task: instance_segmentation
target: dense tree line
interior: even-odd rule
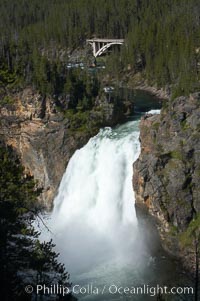
[[[128,0],[122,1],[108,1],[102,0],[100,6],[97,1],[85,0],[73,0],[66,1],[60,0],[56,1],[50,0],[38,1],[38,0],[30,2],[26,0],[22,1],[13,1],[7,0],[0,2],[0,28],[1,32],[0,51],[0,56],[1,68],[12,73],[16,74],[18,79],[17,83],[19,87],[30,83],[45,93],[57,94],[62,92],[64,88],[63,81],[67,76],[65,68],[62,67],[67,60],[69,52],[79,46],[83,46],[87,37],[95,36],[102,37],[123,37],[127,34],[131,19],[131,11],[135,9],[132,1]],[[127,16],[126,7],[131,7]],[[59,49],[63,49],[64,55],[61,55]]]
[[[32,294],[28,294],[25,290],[26,285],[32,285],[35,293],[37,284],[53,285],[55,283],[70,286],[69,279],[69,275],[65,270],[64,266],[57,260],[58,255],[53,249],[54,245],[51,241],[42,243],[38,239],[39,233],[33,228],[33,221],[40,212],[40,208],[36,199],[39,193],[35,183],[32,177],[24,174],[24,171],[17,157],[10,147],[6,147],[2,142],[0,145],[0,226],[0,276],[1,300],[5,301],[32,300]],[[63,300],[61,296],[55,296],[53,300]],[[40,296],[35,295],[33,300],[40,300]],[[69,295],[66,300],[72,300]]]
[[[113,58],[113,73],[116,72],[116,64],[120,65],[118,72],[122,71],[129,65],[134,72],[142,72],[143,76],[152,84],[162,86],[174,84],[176,94],[184,94],[199,88],[200,40],[200,6],[198,0],[145,0],[103,0],[99,2],[94,0],[45,0],[41,1],[37,0],[32,1],[24,0],[1,0],[0,5],[0,28],[1,32],[0,49],[0,68],[17,76],[17,87],[32,84],[43,92],[57,94],[63,91],[67,75],[65,65],[69,53],[74,49],[84,45],[86,38],[97,37],[125,38],[126,42],[121,53],[120,64],[118,55]]]
[[[155,83],[159,86],[163,86],[167,84],[174,84],[174,92],[177,94],[186,94],[199,88],[199,75],[200,51],[199,47],[200,43],[200,8],[199,1],[195,0],[182,0],[184,1],[173,0],[161,1],[155,0],[149,1],[141,1],[142,5],[139,15],[139,21],[131,30],[128,34],[128,49],[125,49],[128,60],[127,63],[131,61],[132,66],[136,69],[141,68],[150,83]]]
[[[200,0],[68,0],[0,0],[0,102],[10,100],[9,95],[10,90],[20,89],[27,85],[31,85],[45,94],[55,95],[59,104],[59,96],[70,96],[67,109],[71,109],[80,115],[80,111],[91,110],[100,91],[100,84],[96,76],[90,76],[82,70],[67,70],[66,65],[69,55],[74,49],[85,46],[85,39],[94,37],[125,38],[125,43],[120,52],[115,52],[107,58],[107,65],[115,77],[129,70],[133,73],[140,72],[145,79],[151,84],[160,86],[173,85],[174,96],[188,93],[199,89],[200,55]],[[31,177],[25,176],[19,161],[11,149],[0,144],[0,153],[0,271],[1,295],[3,300],[27,300],[31,299],[24,291],[25,283],[46,283],[51,282],[49,275],[54,275],[57,282],[69,284],[68,276],[63,267],[57,260],[57,255],[53,250],[53,242],[39,243],[38,234],[32,227],[32,222],[40,209],[36,207],[38,192],[35,183]]]

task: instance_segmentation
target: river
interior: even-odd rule
[[[161,107],[157,99],[144,92],[136,92],[135,97],[135,112],[126,123],[113,128],[105,127],[82,148],[76,151],[69,163],[60,185],[58,194],[54,202],[54,209],[49,220],[49,226],[53,234],[49,234],[56,244],[56,249],[60,254],[60,260],[65,263],[66,269],[70,272],[75,294],[78,299],[83,301],[108,300],[156,300],[155,291],[152,287],[156,287],[157,285],[170,287],[181,283],[183,278],[182,272],[175,261],[164,253],[160,247],[153,248],[149,245],[159,245],[153,233],[151,237],[151,243],[146,239],[145,230],[141,228],[136,216],[134,204],[134,195],[132,187],[132,164],[137,158],[140,152],[139,135],[139,121],[144,112]],[[133,287],[142,287],[143,293],[134,293]],[[168,296],[168,300],[181,300],[175,296]]]

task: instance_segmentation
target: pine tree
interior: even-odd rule
[[[31,176],[25,175],[19,160],[10,147],[7,147],[1,143],[0,148],[0,229],[0,272],[1,300],[6,301],[14,301],[31,300],[31,296],[24,291],[26,284],[30,284],[34,287],[38,284],[47,284],[59,283],[70,287],[69,279],[69,275],[65,270],[64,266],[57,261],[58,254],[53,250],[54,246],[52,241],[48,242],[40,243],[38,239],[39,233],[35,231],[32,223],[41,210],[36,199],[40,191],[37,189],[36,184]],[[60,300],[61,296],[56,296],[55,300]]]

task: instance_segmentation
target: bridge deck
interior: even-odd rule
[[[88,39],[85,41],[90,42],[100,42],[109,43],[113,43],[118,42],[119,44],[119,42],[123,43],[124,41],[124,39],[111,39],[101,38],[103,39],[99,38],[95,38],[93,39]]]

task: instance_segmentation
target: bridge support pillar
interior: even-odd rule
[[[97,38],[93,39],[87,40],[85,41],[90,44],[92,47],[94,57],[95,57],[99,56],[106,52],[108,48],[109,48],[113,45],[120,45],[124,44],[124,39],[96,39]]]

